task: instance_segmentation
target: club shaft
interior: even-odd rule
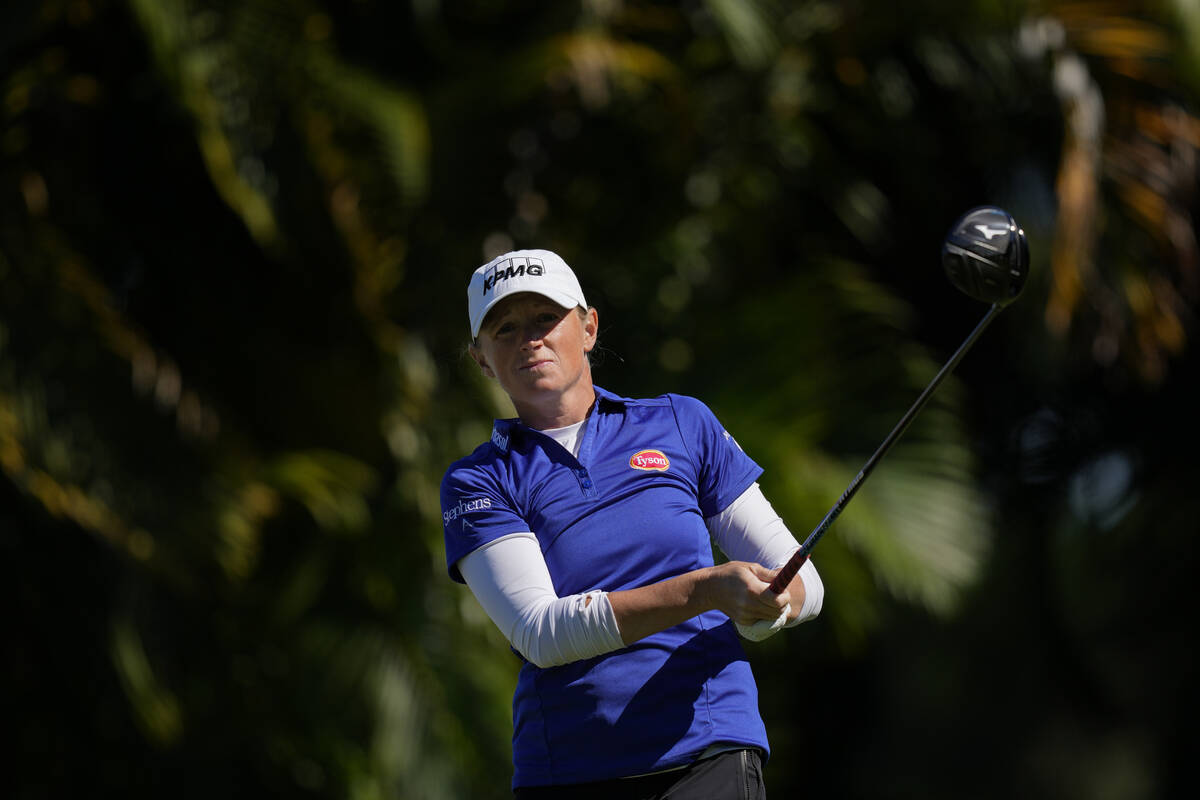
[[[771,590],[777,594],[782,593],[808,558],[813,548],[844,509],[859,488],[878,463],[905,431],[944,379],[957,365],[1003,307],[994,303],[975,328],[927,386],[915,402],[857,474],[834,505],[775,577],[770,585]]]

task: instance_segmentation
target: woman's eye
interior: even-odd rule
[[[512,332],[516,327],[511,323],[503,323],[495,329],[494,335],[501,336]]]

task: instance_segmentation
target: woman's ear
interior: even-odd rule
[[[598,311],[593,307],[589,307],[583,320],[584,332],[585,336],[584,341],[584,351],[589,352],[593,349],[597,341],[598,329]]]
[[[468,346],[468,352],[471,357],[477,364],[485,377],[492,378],[496,377],[494,372],[487,362],[485,357],[477,345],[472,344]]]

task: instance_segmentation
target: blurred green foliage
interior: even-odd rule
[[[776,757],[767,766],[770,791],[851,797],[1173,797],[1193,794],[1195,666],[1187,609],[1195,602],[1194,328],[1200,281],[1196,242],[1197,14],[1189,2],[799,2],[585,0],[577,4],[280,0],[11,0],[0,13],[0,525],[11,796],[507,797],[511,694],[517,660],[466,590],[445,577],[437,488],[444,466],[482,441],[507,404],[465,358],[464,280],[484,259],[517,245],[554,248],[575,267],[602,320],[597,383],[626,395],[686,392],[702,397],[765,469],[766,494],[803,539],[984,310],[948,287],[935,262],[945,228],[972,204],[1000,203],[1026,226],[1035,260],[1030,285],[945,385],[816,551],[828,594],[820,621],[749,648]]]

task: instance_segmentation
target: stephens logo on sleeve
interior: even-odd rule
[[[443,512],[444,525],[448,525],[452,521],[468,513],[490,509],[492,504],[490,498],[484,497],[460,500],[455,506]]]

